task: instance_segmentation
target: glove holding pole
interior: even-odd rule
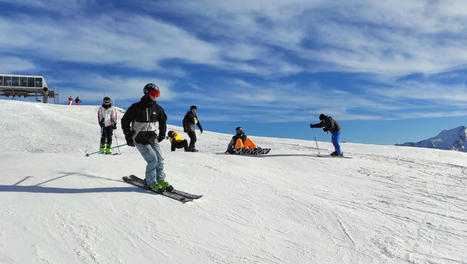
[[[131,147],[135,147],[134,141],[131,135],[132,134],[125,134],[125,139],[127,143],[127,145]]]

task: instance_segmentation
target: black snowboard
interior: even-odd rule
[[[265,155],[269,153],[271,149],[272,148],[259,148],[255,149],[243,148],[236,148],[238,149],[233,149],[233,153],[226,152],[226,154],[241,155]]]

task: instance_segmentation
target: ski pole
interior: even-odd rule
[[[117,145],[119,145],[118,140],[116,134],[114,134]],[[118,151],[120,155],[121,153],[119,147],[118,146]]]
[[[318,155],[320,155],[320,152],[318,144],[316,138],[314,131],[314,130],[313,128],[312,132],[313,130],[314,138],[318,151]]]
[[[101,150],[96,151],[91,153],[86,153],[85,156],[88,157],[91,155],[99,153],[101,153]],[[128,145],[126,144],[121,144],[123,145],[119,145],[109,148],[112,149],[117,148]]]

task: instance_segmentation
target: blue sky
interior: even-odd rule
[[[442,130],[466,124],[467,114],[467,1],[402,0],[380,1],[363,0],[349,1],[306,0],[302,1],[217,1],[213,0],[183,1],[0,0],[0,73],[33,74],[43,75],[51,89],[58,90],[62,104],[69,95],[79,96],[85,104],[99,104],[105,95],[113,98],[116,105],[125,108],[140,98],[144,84],[154,81],[162,90],[159,102],[169,115],[169,123],[179,125],[189,105],[196,104],[199,108],[198,115],[206,130],[233,133],[236,126],[243,126],[247,134],[308,139],[329,140],[330,136],[308,127],[310,122],[317,122],[320,112],[333,116],[343,126],[342,137],[344,141],[380,144],[390,144],[421,140],[435,135]]]

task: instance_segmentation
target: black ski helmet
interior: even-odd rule
[[[158,86],[156,84],[152,83],[149,83],[144,86],[143,91],[145,95],[149,94],[149,91],[153,90],[158,91],[160,91]]]
[[[242,126],[241,128],[240,126],[236,128],[236,134],[240,134],[244,132],[243,131]]]
[[[324,120],[326,117],[326,115],[322,114],[320,114],[319,118],[320,120]]]
[[[195,109],[197,110],[197,106],[195,105],[191,105],[190,108],[190,110]]]
[[[175,132],[171,130],[171,131],[168,132],[168,136],[171,137],[173,137],[174,133]]]
[[[106,96],[106,97],[103,98],[103,101],[107,101],[105,100],[111,101],[111,99],[110,98]]]

